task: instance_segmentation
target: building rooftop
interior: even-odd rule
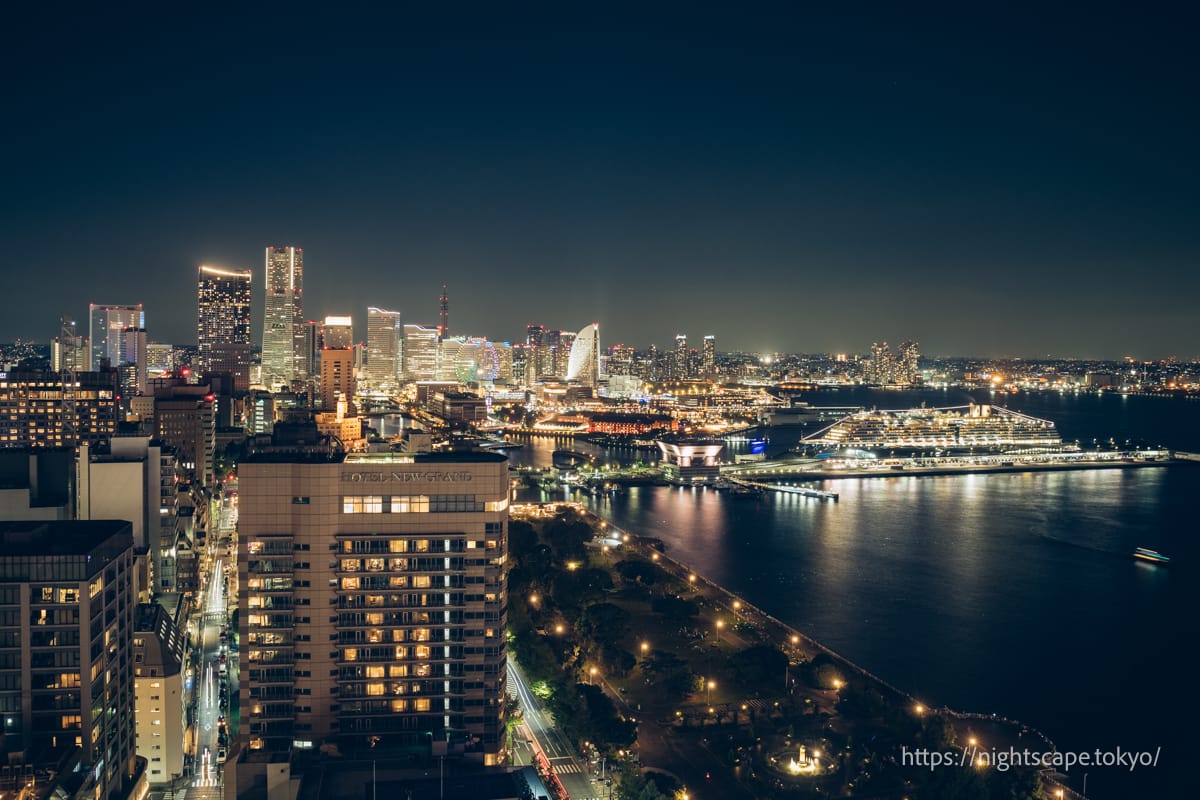
[[[121,547],[132,547],[132,527],[130,522],[119,520],[64,520],[60,521],[0,521],[0,558],[22,556],[90,555],[115,536],[122,539]]]

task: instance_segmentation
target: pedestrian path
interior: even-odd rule
[[[582,773],[585,771],[572,759],[566,756],[549,759],[554,771],[558,774],[563,774]]]

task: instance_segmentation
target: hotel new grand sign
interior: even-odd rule
[[[472,482],[474,475],[469,471],[453,471],[425,470],[401,471],[388,470],[384,471],[342,471],[341,482],[359,484],[418,484],[441,483],[461,483]]]

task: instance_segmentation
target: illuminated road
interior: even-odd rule
[[[202,601],[203,612],[200,639],[200,671],[195,697],[196,765],[192,784],[187,793],[189,799],[200,798],[215,800],[221,796],[218,756],[218,719],[225,711],[220,699],[221,677],[219,667],[221,627],[226,618],[227,610],[224,589],[224,562],[218,558],[214,563],[210,580]]]
[[[579,757],[566,739],[555,727],[551,715],[544,709],[540,700],[531,691],[515,660],[509,658],[508,663],[509,691],[520,701],[527,729],[537,740],[552,767],[572,800],[598,800],[609,797],[609,788],[590,778],[586,762]]]

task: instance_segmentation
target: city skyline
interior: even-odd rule
[[[0,223],[10,275],[57,275],[55,293],[31,292],[2,319],[0,339],[50,338],[63,311],[126,299],[113,283],[132,285],[150,313],[153,341],[188,342],[189,274],[201,263],[256,269],[262,247],[282,241],[308,250],[306,317],[395,307],[407,323],[438,325],[440,286],[449,285],[455,330],[515,341],[525,323],[602,324],[615,341],[662,345],[699,316],[728,350],[857,352],[890,335],[909,336],[936,354],[1195,357],[1200,349],[1189,300],[1200,287],[1195,210],[1197,112],[1188,98],[1197,60],[1186,39],[1188,9],[1162,13],[1041,11],[1035,20],[1015,9],[954,10],[924,19],[882,6],[866,20],[832,11],[776,8],[739,16],[698,8],[646,10],[635,19],[567,8],[526,20],[483,9],[465,22],[427,9],[317,22],[250,12],[236,21],[82,15],[68,31],[61,21],[31,19],[9,53],[12,82],[9,189]],[[315,42],[304,64],[278,61],[254,47],[266,35]],[[302,112],[306,124],[264,134],[263,105]],[[175,42],[205,43],[205,70],[178,55]],[[78,125],[56,125],[61,108],[74,108]],[[261,332],[262,299],[255,298],[255,329]]]

